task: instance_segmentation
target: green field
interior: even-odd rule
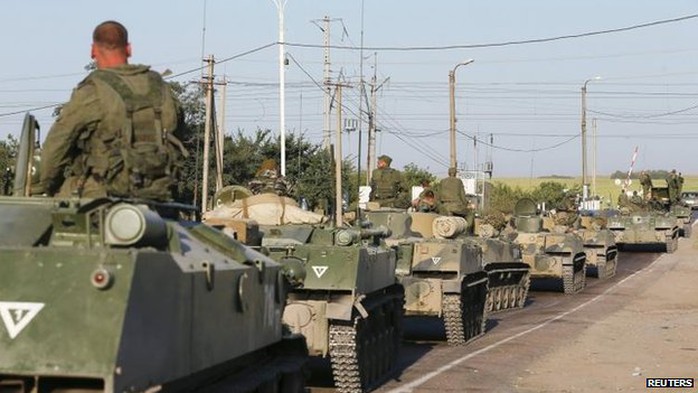
[[[581,177],[564,179],[554,178],[491,178],[492,183],[501,183],[514,188],[518,187],[526,191],[536,188],[543,182],[548,182],[552,181],[564,184],[571,188],[577,185],[581,188]],[[600,196],[604,202],[604,207],[608,207],[608,201],[612,201],[613,205],[617,200],[622,187],[615,185],[613,180],[606,176],[601,177],[597,176],[596,181],[596,191],[594,194],[592,179],[588,179],[590,186],[590,194]],[[698,190],[698,176],[684,176],[685,180],[683,190],[688,191]],[[641,190],[638,179],[633,179],[628,191]],[[666,186],[665,179],[653,179],[653,185],[658,186]]]

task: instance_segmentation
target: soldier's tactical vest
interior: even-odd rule
[[[78,146],[84,151],[82,172],[85,177],[92,177],[104,186],[107,194],[111,196],[164,200],[171,200],[171,189],[176,179],[179,158],[186,153],[180,141],[163,126],[163,106],[166,100],[164,86],[160,76],[153,72],[148,72],[140,76],[141,80],[147,81],[148,87],[145,93],[136,93],[116,72],[98,71],[92,73],[91,77],[95,84],[98,96],[105,101],[112,100],[115,92],[122,102],[125,110],[125,117],[113,116],[113,108],[106,108],[111,117],[103,120],[101,125],[95,130],[85,133],[79,137]],[[167,103],[168,123],[176,125],[174,102],[170,99]],[[109,88],[114,92],[108,92],[104,90]]]
[[[460,179],[453,177],[449,177],[441,180],[441,187],[439,195],[439,198],[442,203],[458,204],[459,208],[467,209],[467,206],[460,206],[464,204],[463,203],[460,198],[460,188],[464,187]]]
[[[391,168],[384,168],[384,169],[376,171],[374,175],[374,183],[376,187],[374,194],[376,199],[388,199],[398,196],[400,190],[397,189],[398,185],[398,175],[395,169]]]

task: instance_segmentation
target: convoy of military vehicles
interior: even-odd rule
[[[264,199],[255,211],[252,193],[239,185],[223,189],[214,197],[216,211],[244,201],[244,216],[209,215],[201,221],[194,206],[117,198],[96,199],[29,197],[37,122],[27,115],[21,138],[12,196],[0,197],[0,223],[5,233],[0,239],[0,314],[6,331],[0,331],[0,393],[106,392],[303,392],[309,357],[329,358],[335,386],[338,392],[368,392],[396,373],[405,317],[433,317],[441,320],[448,345],[465,345],[485,332],[489,314],[525,307],[530,286],[540,280],[554,280],[564,294],[575,294],[585,289],[588,271],[603,280],[615,275],[619,249],[640,245],[659,245],[668,253],[676,250],[679,235],[691,236],[690,208],[660,202],[659,208],[603,215],[593,211],[561,219],[529,199],[519,200],[507,232],[478,229],[461,217],[378,207],[365,210],[353,225],[302,215],[286,215],[299,207],[293,201],[275,196]],[[653,192],[663,201],[660,187]]]

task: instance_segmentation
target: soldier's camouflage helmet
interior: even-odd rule
[[[392,163],[392,158],[386,155],[382,155],[378,157],[379,162],[380,161],[384,161],[388,166]]]

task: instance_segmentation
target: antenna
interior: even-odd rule
[[[207,0],[204,0],[203,5],[202,31],[201,51],[201,55],[200,58],[202,59],[201,66],[202,64],[201,73],[201,77],[203,77],[204,73],[204,68],[203,66],[206,61],[205,54],[204,56],[205,50],[206,25],[207,7]]]

